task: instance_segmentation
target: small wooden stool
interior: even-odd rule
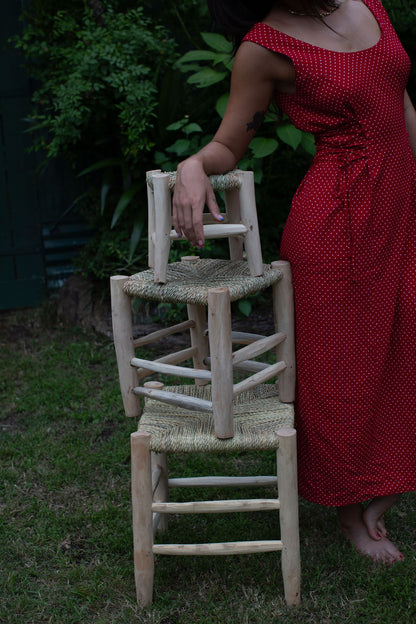
[[[227,174],[210,176],[210,181],[214,190],[223,191],[225,201],[226,211],[223,215],[223,223],[216,222],[209,213],[204,213],[204,235],[206,239],[223,238],[229,238],[230,260],[242,260],[244,247],[251,276],[261,275],[263,271],[262,253],[257,218],[253,172],[236,170]],[[172,226],[172,216],[171,193],[174,188],[177,173],[163,173],[159,171],[148,171],[147,176],[148,206],[149,259],[149,267],[154,267],[154,280],[159,283],[165,283],[167,279],[167,269],[171,242],[180,240]]]

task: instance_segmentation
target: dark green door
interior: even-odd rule
[[[42,241],[41,222],[37,193],[34,158],[26,150],[30,142],[30,135],[26,133],[27,124],[24,120],[28,113],[30,98],[30,83],[25,73],[20,67],[22,59],[11,50],[4,51],[3,47],[8,38],[19,31],[18,17],[21,10],[21,3],[16,0],[9,0],[0,4],[0,44],[2,49],[0,56],[0,246],[0,309],[30,306],[40,302],[45,295],[45,276]]]

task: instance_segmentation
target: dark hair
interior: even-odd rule
[[[271,10],[276,3],[276,0],[207,0],[208,7],[214,20],[220,27],[222,31],[233,43],[235,52],[246,34],[254,24],[263,20]],[[300,12],[322,19],[321,13],[329,10],[337,6],[336,0],[297,0],[296,5],[292,7]],[[287,9],[291,9],[293,3],[289,0],[280,0],[280,4]]]

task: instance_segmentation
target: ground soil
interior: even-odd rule
[[[41,329],[43,334],[50,332],[52,336],[60,324],[76,326],[102,334],[112,339],[111,316],[110,302],[97,293],[90,282],[79,276],[73,276],[66,283],[56,298],[49,301],[37,309],[19,311],[13,310],[0,312],[0,343],[24,341],[28,346],[32,337]],[[271,293],[266,291],[261,299],[254,299],[249,317],[245,316],[239,312],[236,306],[233,312],[233,329],[237,331],[246,331],[266,335],[272,333],[274,328],[271,297]],[[166,326],[165,322],[158,318],[158,308],[147,306],[135,316],[134,331],[135,337],[142,336]],[[177,334],[164,338],[161,354],[178,350],[187,345],[188,339],[186,333]],[[178,322],[184,319],[178,317]]]
[[[57,314],[59,319],[66,323],[93,330],[112,338],[110,302],[95,292],[92,283],[79,276],[75,276],[68,280],[59,293],[57,305]],[[261,298],[253,300],[251,312],[248,317],[240,313],[236,306],[233,313],[233,329],[237,331],[246,331],[266,335],[272,333],[274,328],[271,295],[271,291],[266,291]],[[157,306],[144,306],[134,317],[134,337],[143,336],[166,326],[165,322],[158,318],[158,311]],[[183,348],[187,340],[186,333],[166,337],[163,341],[163,351],[169,352]],[[178,317],[177,322],[185,319]],[[175,319],[167,325],[174,324]]]

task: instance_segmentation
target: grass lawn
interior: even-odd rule
[[[269,624],[375,624],[416,622],[416,495],[408,493],[387,517],[390,536],[403,550],[405,561],[393,566],[378,566],[362,558],[338,536],[334,511],[301,502],[302,603],[299,609],[287,610],[283,598],[279,553],[230,557],[158,557],[156,564],[154,605],[144,610],[135,603],[130,512],[129,435],[137,425],[123,416],[113,349],[110,340],[82,330],[60,326],[48,308],[0,315],[0,549],[0,623],[5,624],[145,623],[160,624]],[[273,538],[277,533],[275,513],[172,517],[169,530],[172,540],[192,541],[191,532],[196,529],[198,540]],[[273,454],[261,453],[253,455],[237,454],[230,460],[236,472],[269,474],[273,467]],[[224,472],[225,459],[215,456],[204,459],[194,455],[172,459],[171,472],[178,465],[182,473],[193,470]]]

